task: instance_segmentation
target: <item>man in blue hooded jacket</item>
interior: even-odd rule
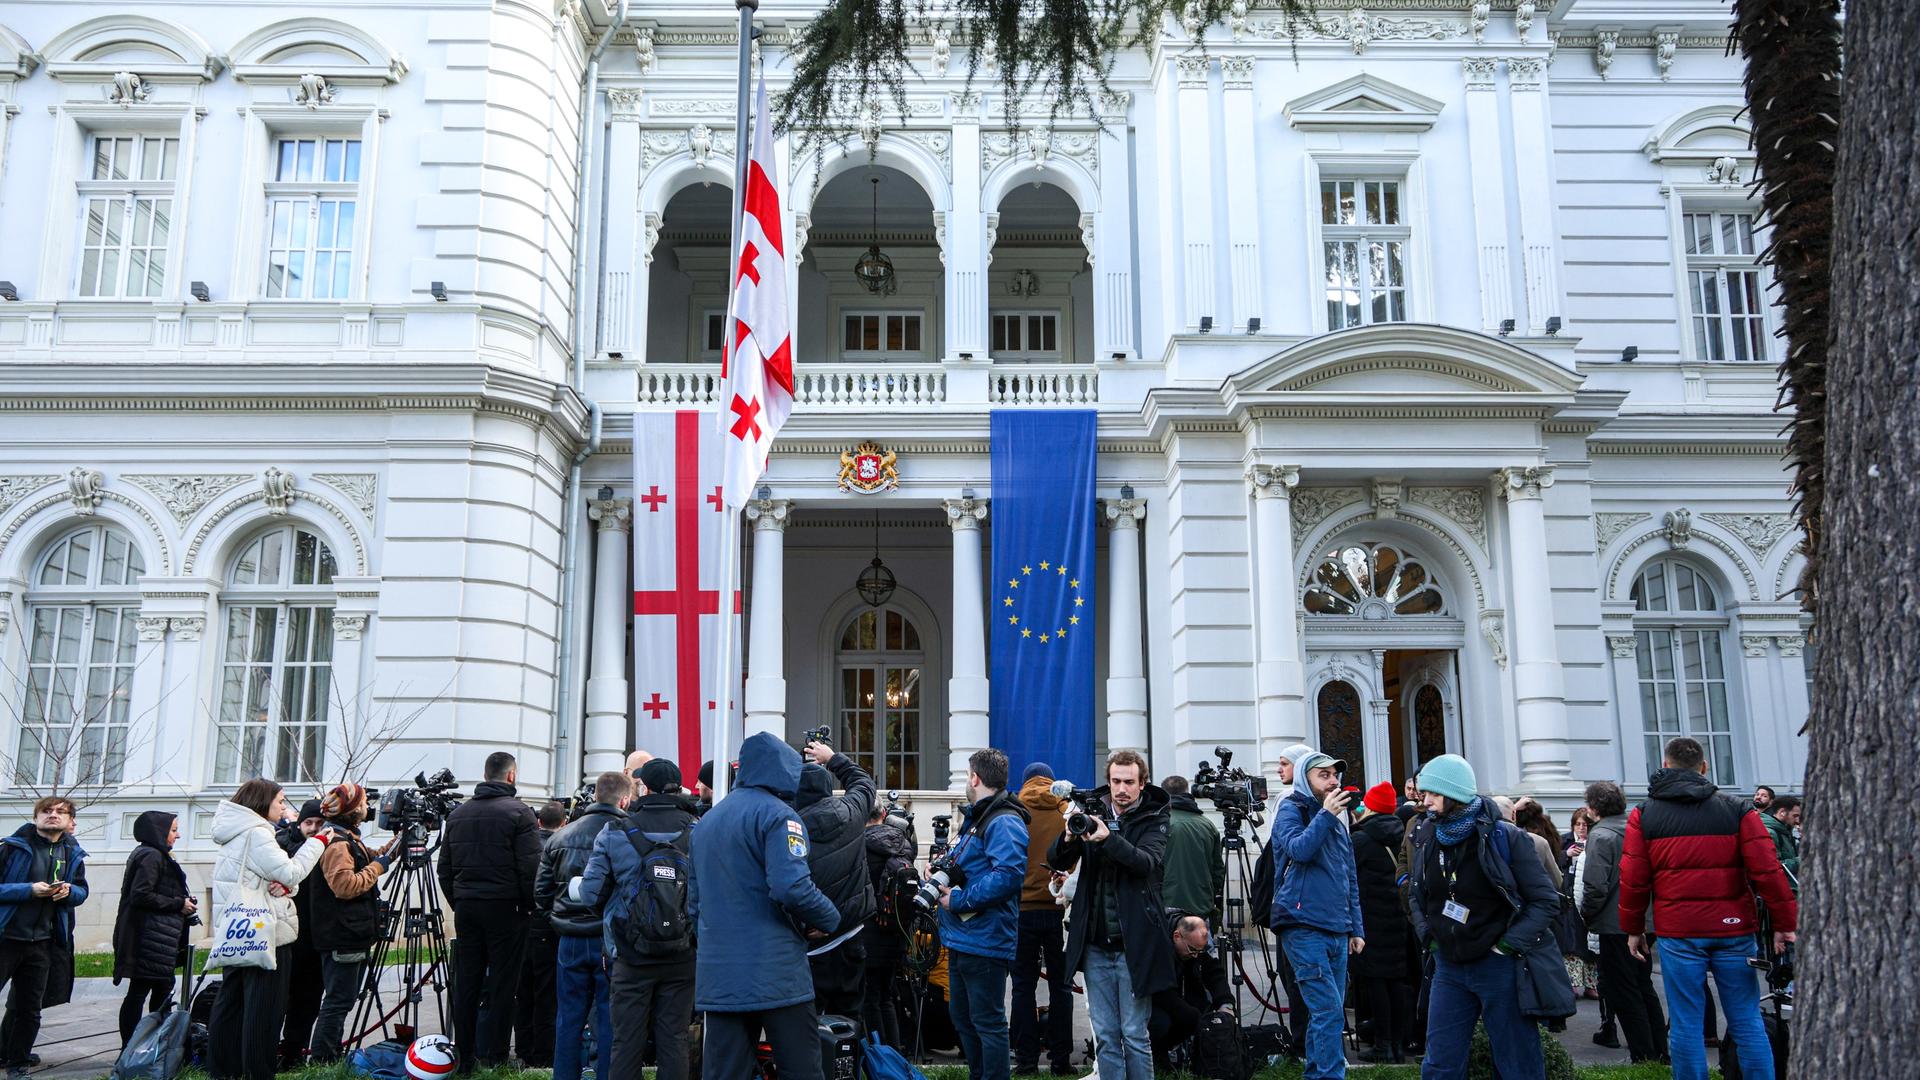
[[[822,1067],[813,1005],[814,991],[806,955],[808,938],[823,939],[837,929],[840,913],[815,884],[808,866],[809,837],[800,816],[789,803],[800,785],[800,753],[769,733],[760,731],[743,742],[735,785],[701,818],[692,853],[693,868],[689,906],[697,925],[696,1008],[706,1014],[703,1075],[732,1078],[752,1076],[755,1039],[764,1031],[782,1080],[820,1080]]]
[[[87,900],[86,853],[73,837],[74,804],[62,796],[48,796],[35,802],[32,821],[0,842],[0,985],[10,988],[7,1015],[0,1027],[0,1051],[10,1080],[26,1075],[44,1006],[69,1002],[73,983],[74,908]]]
[[[969,1068],[970,1080],[1004,1080],[1009,1074],[1009,1033],[1006,1011],[1007,979],[1016,951],[1019,900],[1027,864],[1028,814],[1006,790],[1011,765],[1004,751],[987,747],[969,756],[968,804],[962,811],[964,819],[954,851],[960,884],[941,890],[939,922],[941,941],[948,953],[950,1013]]]
[[[1276,877],[1272,921],[1310,1013],[1303,1076],[1308,1080],[1346,1077],[1346,1067],[1342,1045],[1347,958],[1365,947],[1356,867],[1345,817],[1351,797],[1340,785],[1345,764],[1320,751],[1311,751],[1295,759],[1293,789],[1277,808],[1272,833]]]

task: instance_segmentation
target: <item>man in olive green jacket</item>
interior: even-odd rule
[[[1794,833],[1801,820],[1803,810],[1800,798],[1790,795],[1782,795],[1775,798],[1761,814],[1761,819],[1774,845],[1781,864],[1788,874],[1794,893],[1798,896],[1798,875],[1799,869],[1798,840]]]
[[[1217,827],[1200,809],[1191,794],[1189,780],[1180,776],[1170,776],[1161,785],[1170,797],[1169,830],[1163,882],[1163,899],[1168,908],[1208,918],[1210,925],[1218,926],[1220,914],[1219,903],[1226,872],[1224,856]]]

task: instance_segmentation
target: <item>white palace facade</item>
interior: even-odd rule
[[[1726,0],[1379,0],[1323,9],[1296,37],[1258,0],[1216,26],[1173,26],[1121,57],[1095,110],[1057,115],[1030,99],[1010,122],[992,57],[969,86],[965,43],[937,24],[917,25],[904,106],[858,116],[820,153],[782,135],[798,400],[746,529],[748,726],[789,735],[825,723],[892,787],[944,798],[988,732],[984,572],[994,543],[987,428],[994,409],[1098,410],[1097,741],[1148,748],[1157,774],[1188,773],[1219,744],[1271,774],[1277,748],[1303,737],[1347,756],[1367,782],[1400,778],[1441,750],[1466,754],[1488,790],[1539,793],[1564,810],[1591,778],[1641,790],[1661,739],[1699,736],[1722,785],[1799,787],[1810,645],[1793,590],[1800,568],[1775,405],[1778,356],[1737,59],[1726,55]],[[132,816],[156,805],[186,813],[186,855],[205,862],[212,804],[247,775],[269,774],[303,795],[378,750],[375,784],[447,765],[470,784],[493,749],[516,751],[526,794],[568,791],[631,743],[630,519],[657,509],[631,482],[635,411],[713,407],[734,142],[732,7],[556,0],[370,0],[303,4],[15,0],[0,10],[0,744],[7,804],[84,778],[83,841],[102,859],[130,849]],[[813,0],[766,0],[755,62],[777,93]],[[895,455],[899,487],[876,495],[842,490],[840,455],[868,441]],[[853,586],[877,552],[899,584],[876,609]],[[852,271],[871,245],[892,260],[893,288],[870,293]]]

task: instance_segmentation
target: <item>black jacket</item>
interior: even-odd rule
[[[293,897],[299,924],[298,936],[292,946],[298,952],[313,953],[311,902],[313,887],[320,877],[318,861]],[[275,841],[284,853],[291,857],[309,839],[296,822],[275,827]]]
[[[1056,870],[1071,871],[1077,863],[1083,864],[1069,915],[1071,925],[1065,955],[1067,971],[1083,971],[1097,879],[1104,878],[1114,892],[1126,960],[1136,996],[1148,996],[1175,983],[1171,932],[1165,917],[1161,880],[1169,830],[1169,797],[1160,787],[1148,784],[1136,809],[1120,818],[1120,828],[1100,844],[1089,844],[1064,832],[1049,851],[1049,864]],[[1108,790],[1104,785],[1094,793],[1105,801]]]
[[[528,910],[533,910],[535,884],[540,860],[541,842],[536,816],[531,807],[519,800],[513,784],[488,780],[477,785],[473,797],[455,808],[445,821],[436,865],[441,893],[452,903],[474,900],[516,901]]]
[[[141,845],[127,858],[113,934],[114,982],[124,979],[170,980],[184,960],[189,923],[182,907],[189,894],[186,876],[164,844],[175,815],[162,811],[146,811],[139,816],[133,830]]]
[[[618,807],[596,802],[586,809],[579,818],[548,836],[541,855],[535,886],[535,901],[539,910],[547,915],[554,930],[564,936],[591,937],[602,935],[604,919],[597,908],[570,899],[568,885],[573,878],[584,874],[599,834],[610,825],[624,826],[629,815]]]
[[[1196,958],[1175,960],[1176,981],[1172,990],[1187,1002],[1204,1013],[1234,1002],[1225,966],[1221,957],[1212,953],[1203,953]]]
[[[1406,975],[1406,955],[1409,924],[1401,902],[1396,855],[1404,837],[1404,826],[1395,815],[1375,813],[1352,825],[1351,833],[1366,944],[1362,953],[1349,958],[1348,969],[1358,975],[1375,978],[1398,978]]]
[[[324,864],[328,863],[328,855],[324,854],[300,892],[310,895],[308,914],[302,918],[303,931],[310,931],[313,947],[321,953],[370,951],[380,939],[384,930],[381,900],[377,877],[370,884],[363,880],[351,887],[366,886],[363,891],[343,899],[328,879]],[[354,875],[361,878],[376,858],[360,836],[357,827],[335,824],[328,852],[338,845],[345,851]]]
[[[1475,825],[1478,835],[1477,856],[1481,871],[1511,910],[1500,941],[1515,951],[1533,951],[1552,940],[1552,923],[1561,903],[1558,889],[1531,848],[1528,834],[1513,825],[1497,819],[1489,799]],[[1430,889],[1439,890],[1445,886],[1427,880],[1427,846],[1438,843],[1433,822],[1423,818],[1412,835],[1413,855],[1409,864],[1410,917],[1417,938],[1423,945],[1435,939],[1426,914]],[[1503,860],[1491,835],[1497,830],[1506,833],[1508,853]]]
[[[878,905],[880,897],[903,872],[910,872],[917,852],[915,841],[906,831],[884,823],[867,825],[862,835],[867,875]],[[895,909],[893,925],[878,926],[878,910],[860,937],[866,951],[866,965],[871,968],[892,968],[904,961],[907,938],[902,922],[909,912]],[[896,892],[904,907],[912,902]]]
[[[808,863],[816,885],[827,895],[840,915],[840,927],[848,928],[871,917],[877,905],[870,875],[861,872],[865,867],[864,830],[874,804],[875,786],[872,778],[848,756],[837,752],[824,768],[810,764],[804,767],[795,803],[809,839]],[[828,794],[836,782],[846,793],[837,797]]]

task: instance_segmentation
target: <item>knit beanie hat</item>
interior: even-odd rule
[[[638,771],[638,778],[651,794],[669,793],[679,790],[682,778],[676,763],[668,759],[655,757],[642,764]]]
[[[1393,812],[1397,804],[1396,792],[1392,783],[1384,781],[1367,790],[1362,803],[1369,812],[1385,814]]]
[[[323,817],[321,800],[309,799],[302,804],[297,815],[296,821],[303,821],[313,818]]]
[[[1420,791],[1438,794],[1459,803],[1471,802],[1477,795],[1477,784],[1473,768],[1464,758],[1454,754],[1443,754],[1429,761],[1420,771],[1416,784]]]
[[[1023,785],[1037,776],[1046,778],[1050,780],[1054,779],[1054,774],[1048,763],[1036,761],[1027,766],[1022,775],[1022,781]]]
[[[697,774],[698,782],[709,789],[713,787],[713,774],[714,764],[711,759],[702,763]]]
[[[364,818],[366,806],[365,789],[357,784],[349,782],[335,786],[320,800],[318,807],[320,816],[330,821],[353,817]]]

